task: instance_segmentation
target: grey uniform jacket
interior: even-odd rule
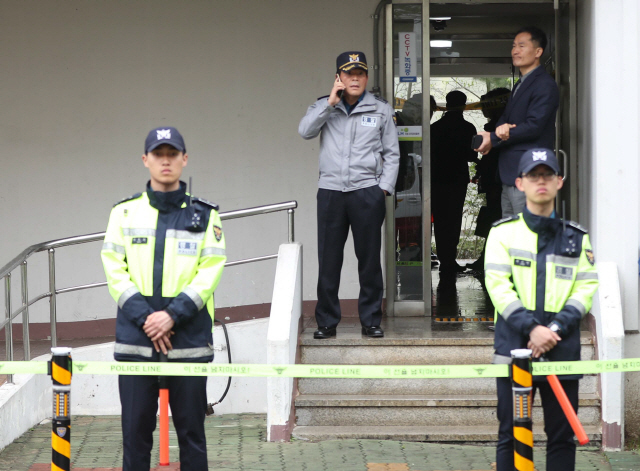
[[[312,139],[320,134],[319,177],[319,188],[346,192],[378,185],[393,195],[399,166],[399,149],[397,132],[393,118],[394,113],[392,107],[384,100],[366,92],[349,116],[341,100],[335,107],[328,105],[328,97],[322,98],[309,107],[299,126],[299,134],[305,139]]]

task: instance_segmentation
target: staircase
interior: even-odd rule
[[[297,439],[318,440],[349,438],[380,439],[437,442],[480,443],[497,442],[497,408],[495,378],[461,379],[324,379],[300,378],[298,382],[299,394],[295,401],[297,419],[293,434]],[[313,327],[305,328],[301,338],[301,364],[439,365],[448,364],[489,364],[493,355],[493,333],[482,324],[432,326],[431,318],[390,318],[384,320],[385,338],[371,339],[361,336],[358,319],[343,319],[335,339],[313,340]],[[592,443],[601,442],[600,405],[595,376],[586,376],[580,383],[579,417]],[[533,412],[534,440],[542,443],[545,439],[540,401],[537,396]],[[582,360],[594,359],[594,343],[590,332],[582,332]]]

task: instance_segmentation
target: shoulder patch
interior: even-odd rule
[[[589,233],[588,232],[588,230],[584,227],[577,223],[573,221],[567,221],[567,224],[577,230],[585,234]]]
[[[494,222],[492,225],[492,227],[496,227],[502,224],[507,222],[512,221],[518,220],[520,216],[518,215],[512,215],[514,216],[507,217]]]
[[[319,97],[318,96],[317,101],[321,100],[325,98],[327,98],[331,95],[327,95],[323,96]]]
[[[129,197],[124,198],[113,205],[114,207],[125,202],[133,200],[138,198],[142,196],[142,195],[141,191],[140,193],[137,193]]]
[[[192,201],[200,203],[217,211],[219,210],[219,205],[216,204],[208,201],[204,199],[197,197],[192,197]]]
[[[388,104],[388,101],[381,97],[377,95],[373,95],[373,96],[376,100],[381,102],[385,104]]]

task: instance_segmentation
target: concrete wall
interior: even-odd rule
[[[325,1],[305,0],[192,0],[88,1],[8,0],[0,2],[0,80],[1,86],[0,149],[0,267],[30,244],[45,240],[105,230],[112,203],[143,189],[149,174],[140,161],[145,134],[155,126],[176,125],[184,134],[190,159],[184,177],[194,177],[194,194],[219,203],[224,211],[295,199],[301,204],[296,214],[296,239],[306,245],[304,299],[315,299],[316,247],[315,205],[318,140],[305,141],[297,135],[297,125],[309,105],[332,88],[336,55],[346,49],[362,49],[372,59],[372,18],[378,0]],[[286,213],[225,223],[230,260],[277,253],[279,244],[287,240]],[[216,294],[217,307],[270,302],[275,261],[228,269]],[[99,259],[99,243],[90,247],[59,250],[59,286],[104,279]],[[104,289],[59,296],[59,320],[78,321],[113,317],[115,306]],[[357,265],[349,242],[340,296],[357,298]],[[49,318],[46,302],[32,309],[32,321],[44,322]],[[28,287],[33,295],[46,291],[46,280],[40,275]],[[42,256],[30,266],[30,275],[47,268]],[[20,302],[17,272],[14,283],[14,304]]]
[[[637,83],[640,72],[635,57],[640,44],[638,29],[640,22],[640,7],[635,0],[586,0],[578,2],[578,125],[579,152],[586,164],[579,170],[584,185],[580,191],[581,220],[589,225],[597,261],[616,262],[620,277],[625,331],[625,358],[640,358],[639,309],[639,295],[638,259],[640,255],[640,193],[638,183],[640,172],[638,153],[640,146],[639,126],[640,106]],[[639,439],[640,421],[640,373],[625,373],[626,389],[625,417],[627,437],[634,440]]]
[[[12,425],[8,427],[0,427],[0,451],[26,431],[46,418],[50,418],[52,413],[52,395],[51,378],[45,375],[14,375],[14,384],[5,383],[0,386],[0,423]],[[119,415],[121,411],[118,388],[118,377],[114,375],[101,376],[75,374],[72,381],[71,400],[71,415]],[[246,413],[266,413],[267,409],[267,378],[236,377],[232,379],[230,390],[222,403],[214,407],[215,415]],[[267,355],[267,333],[269,318],[235,323],[228,326],[233,362],[237,364],[255,363]],[[72,349],[72,358],[76,361],[113,361],[113,342]],[[207,382],[207,397],[210,402],[217,402],[226,388],[227,377],[210,377]],[[215,363],[228,364],[225,341],[222,328],[215,328],[214,333]],[[49,361],[49,354],[37,357],[34,361]]]

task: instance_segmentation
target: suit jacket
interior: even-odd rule
[[[511,95],[503,114],[498,121],[497,126],[507,123],[518,125],[510,130],[510,138],[506,141],[502,141],[492,131],[491,136],[492,146],[499,149],[499,172],[502,183],[508,185],[515,185],[519,160],[525,151],[532,148],[554,148],[556,111],[559,105],[559,92],[555,81],[545,70],[543,66],[539,66],[531,74],[518,88],[515,97]]]

